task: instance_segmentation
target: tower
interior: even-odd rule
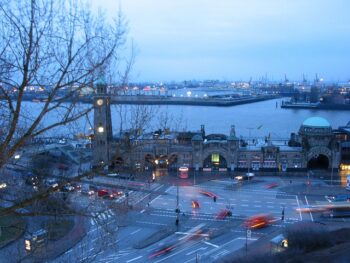
[[[95,86],[96,92],[93,100],[94,106],[94,129],[93,152],[93,167],[99,167],[103,166],[110,165],[110,147],[112,139],[112,130],[111,113],[110,104],[111,98],[107,91],[107,86],[105,82],[101,79],[96,81]]]

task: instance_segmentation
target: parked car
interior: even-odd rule
[[[68,184],[66,184],[66,185],[62,187],[62,191],[67,192],[71,192],[75,190],[75,189],[72,185]]]
[[[45,185],[49,187],[50,188],[58,188],[58,183],[57,179],[53,178],[47,178],[45,181]]]
[[[108,190],[106,189],[102,189],[98,190],[98,195],[99,197],[103,197],[109,194]]]

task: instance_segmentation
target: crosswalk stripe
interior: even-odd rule
[[[115,215],[114,211],[110,209],[108,210],[112,216]]]

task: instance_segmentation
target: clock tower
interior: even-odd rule
[[[95,95],[93,100],[94,106],[94,128],[93,151],[93,167],[103,167],[110,165],[110,150],[112,138],[112,130],[111,113],[110,104],[111,98],[107,91],[107,84],[102,80],[100,79],[95,82]]]

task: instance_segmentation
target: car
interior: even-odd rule
[[[227,209],[224,209],[220,211],[216,217],[216,219],[221,220],[226,219],[224,218],[228,217],[232,216],[232,211],[231,211]]]
[[[325,198],[330,202],[350,202],[350,195],[346,194],[340,194],[338,195],[326,195]]]
[[[71,183],[71,187],[72,185],[76,191],[81,191],[82,186],[80,185],[82,184],[77,183],[73,183],[75,182]]]
[[[82,190],[81,193],[84,194],[91,196],[95,194],[95,191],[93,190]]]
[[[108,190],[104,189],[100,189],[99,191],[98,189],[98,195],[99,197],[103,197],[109,195],[109,194]]]
[[[50,188],[54,189],[58,189],[58,181],[54,178],[47,178],[45,181],[45,185]]]
[[[175,249],[177,245],[175,244],[177,243],[171,243],[166,245],[162,244],[152,252],[152,253],[149,257],[149,259],[152,259],[168,253],[169,253]]]
[[[257,229],[265,227],[272,223],[276,221],[271,215],[267,214],[263,214],[261,215],[257,215],[250,217],[244,221],[243,225],[247,228],[253,229]]]
[[[119,197],[124,195],[123,191],[113,190],[112,191],[112,195],[115,197]]]
[[[94,185],[89,185],[89,190],[92,190],[96,192],[98,191],[98,187]]]
[[[62,191],[67,192],[71,192],[75,190],[75,189],[72,185],[68,184],[66,184],[66,185],[62,187]]]
[[[104,199],[112,200],[116,198],[113,194],[108,194],[101,197]]]
[[[195,208],[200,208],[200,205],[198,201],[196,200],[192,200],[191,205],[192,203],[192,208],[197,209]]]
[[[235,176],[234,179],[237,181],[243,181],[247,180],[249,181],[253,179],[255,175],[254,173],[245,173],[247,174]]]
[[[110,173],[106,175],[109,177],[117,177],[121,174],[117,173]]]
[[[38,186],[40,184],[40,180],[39,180],[38,176],[33,176],[35,175],[28,177],[27,176],[25,183],[26,181],[26,184],[33,186]]]
[[[271,183],[265,186],[266,189],[271,189],[277,187],[278,187],[278,183],[274,182]]]

